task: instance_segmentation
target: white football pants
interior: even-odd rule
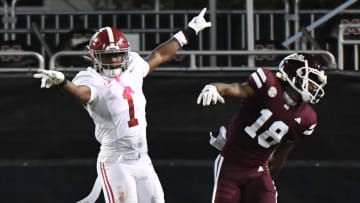
[[[121,158],[98,158],[97,165],[98,177],[90,194],[86,197],[77,203],[94,203],[99,196],[102,187],[106,203],[164,203],[164,195],[163,190],[157,175],[152,165],[152,163],[148,155],[147,155],[135,160],[124,160]]]

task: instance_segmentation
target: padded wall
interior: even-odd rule
[[[93,124],[83,108],[62,94],[57,88],[49,89],[39,89],[40,82],[28,76],[22,77],[6,77],[0,79],[0,136],[1,140],[0,155],[0,186],[4,192],[1,202],[74,202],[87,194],[95,177],[95,161],[72,164],[66,160],[80,159],[95,160],[99,146],[93,135]],[[170,73],[156,72],[144,81],[144,91],[147,98],[148,138],[150,154],[153,159],[163,185],[169,203],[200,202],[210,202],[212,186],[212,162],[217,152],[208,145],[208,131],[217,131],[219,126],[225,124],[239,107],[239,100],[227,99],[225,105],[218,105],[205,108],[196,104],[196,97],[206,83],[213,81],[243,81],[249,73],[247,72],[218,73],[176,72]],[[358,73],[352,72],[343,73],[329,72],[329,83],[326,97],[315,107],[319,114],[319,124],[314,134],[306,140],[301,141],[290,156],[289,161],[293,165],[287,165],[277,181],[280,203],[295,202],[344,202],[343,198],[347,198],[347,202],[357,202],[357,195],[360,191],[358,168],[360,150],[358,146],[360,126],[359,124],[360,112],[358,107],[360,99],[360,78]],[[297,160],[309,161],[320,160],[339,164],[328,166],[296,166]],[[53,160],[52,164],[32,164],[32,160]],[[175,160],[173,165],[162,164],[164,159]],[[29,160],[29,164],[16,164],[17,160]],[[176,164],[178,159],[191,161],[181,165]],[[355,164],[344,165],[348,159]],[[201,166],[202,160],[208,160],[207,164]]]

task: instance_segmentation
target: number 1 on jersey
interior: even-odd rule
[[[131,95],[131,91],[130,87],[125,87],[123,93],[123,98],[127,100],[129,107],[129,114],[130,120],[128,121],[128,125],[129,127],[133,127],[137,125],[138,125],[138,121],[135,117],[134,108],[134,104],[133,99]]]

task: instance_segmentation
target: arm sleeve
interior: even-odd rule
[[[260,68],[259,67],[256,71],[251,74],[250,75],[247,80],[248,84],[255,90],[258,90],[264,88],[269,79],[271,79],[271,75],[268,70]]]

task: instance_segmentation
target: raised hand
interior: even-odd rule
[[[208,27],[211,27],[212,23],[205,20],[204,16],[206,12],[207,8],[203,8],[199,14],[198,16],[193,17],[191,21],[188,23],[188,27],[194,30],[196,34],[196,35],[201,31]]]

